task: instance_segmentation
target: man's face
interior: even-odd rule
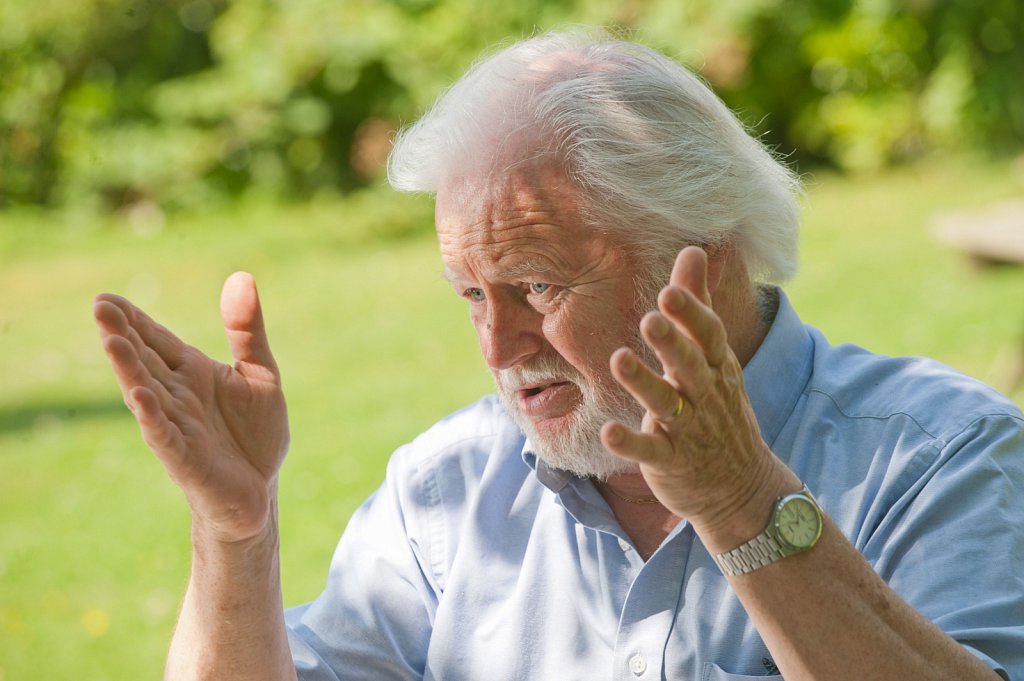
[[[533,163],[499,177],[455,179],[444,184],[437,195],[436,226],[447,278],[469,305],[480,346],[506,407],[536,446],[538,455],[551,465],[584,476],[602,477],[635,469],[634,465],[607,452],[599,441],[601,424],[613,418],[636,428],[643,411],[613,378],[607,364],[612,351],[626,344],[653,366],[659,366],[639,337],[638,320],[653,301],[641,301],[636,292],[633,263],[617,240],[585,225],[578,212],[579,193],[557,166]]]

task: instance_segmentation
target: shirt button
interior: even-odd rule
[[[640,676],[644,674],[647,668],[647,664],[645,659],[642,654],[637,653],[630,658],[629,663],[630,669],[635,676]]]
[[[625,552],[629,551],[632,547],[630,545],[625,539],[619,538],[618,543],[622,551]]]

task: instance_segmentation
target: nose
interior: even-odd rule
[[[482,353],[490,369],[495,370],[506,369],[521,363],[539,352],[543,345],[542,314],[524,302],[492,297],[487,303],[485,312],[475,322],[476,329]]]

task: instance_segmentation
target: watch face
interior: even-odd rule
[[[795,496],[784,500],[776,515],[775,522],[778,535],[782,540],[794,548],[801,549],[809,548],[814,545],[820,535],[821,527],[821,522],[819,514],[813,503],[801,496]]]

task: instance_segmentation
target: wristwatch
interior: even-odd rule
[[[817,543],[822,531],[822,514],[818,504],[805,484],[799,492],[782,496],[777,499],[768,526],[757,536],[735,549],[714,556],[715,561],[724,574],[731,576],[739,576],[766,566],[786,557],[808,551]]]

